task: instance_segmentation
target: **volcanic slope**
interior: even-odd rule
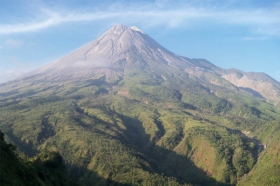
[[[199,185],[229,185],[253,183],[269,184],[270,185],[279,183],[280,177],[277,173],[280,149],[274,148],[278,144],[280,111],[278,104],[279,98],[279,83],[268,76],[258,73],[247,73],[236,70],[228,70],[220,68],[203,59],[191,59],[174,54],[163,47],[138,28],[116,25],[98,38],[63,58],[42,68],[27,74],[15,80],[0,85],[0,128],[19,149],[30,156],[37,154],[41,150],[58,151],[65,160],[71,176],[82,185],[181,185],[188,184]],[[270,85],[273,93],[262,91],[256,84],[251,86],[250,82],[262,82],[264,86]],[[243,83],[238,80],[245,76],[249,80]]]

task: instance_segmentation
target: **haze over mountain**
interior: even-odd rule
[[[0,128],[19,149],[31,156],[37,154],[39,150],[58,151],[64,159],[73,178],[81,184],[88,185],[94,184],[99,185],[181,185],[185,184],[202,185],[222,185],[249,184],[259,185],[280,183],[278,154],[280,150],[279,140],[280,126],[279,122],[280,116],[280,83],[263,73],[244,72],[234,69],[225,69],[218,67],[204,59],[192,59],[174,54],[160,45],[137,27],[127,27],[123,25],[116,25],[95,40],[64,57],[42,68],[27,74],[15,80],[0,85]],[[264,173],[268,176],[263,178]]]

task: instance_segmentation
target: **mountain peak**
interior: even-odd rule
[[[139,32],[143,34],[145,34],[142,30],[135,26],[127,27],[126,25],[118,24],[113,26],[108,30],[107,34],[108,33],[121,34],[123,32],[128,29],[130,29],[134,31]]]
[[[163,47],[141,30],[135,26],[128,27],[121,24],[119,24],[112,27],[101,36],[61,59],[47,66],[26,75],[25,77],[33,75],[41,76],[41,79],[49,79],[53,81],[63,81],[96,78],[104,75],[105,78],[114,76],[111,74],[117,74],[122,76],[127,66],[143,69],[144,68],[149,69],[149,71],[156,71],[157,67],[166,68],[179,69],[183,70],[187,68],[194,68],[201,65],[187,58],[184,58],[169,51]]]
[[[109,29],[106,33],[109,33],[120,34],[125,31],[128,27],[124,25],[120,24],[118,24],[114,26]]]

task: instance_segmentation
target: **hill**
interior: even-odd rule
[[[18,154],[15,150],[17,149],[11,144],[7,144],[4,139],[4,135],[0,130],[0,158],[1,162],[0,171],[0,180],[1,186],[16,186],[20,185],[25,186],[53,186],[57,185],[66,186],[76,186],[77,184],[71,180],[68,176],[61,156],[56,152],[42,152],[35,157],[29,159],[23,154]]]

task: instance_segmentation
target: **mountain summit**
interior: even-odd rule
[[[81,79],[86,79],[104,75],[108,78],[118,76],[122,77],[126,66],[140,66],[143,68],[157,69],[157,65],[174,67],[175,68],[183,69],[187,67],[201,67],[200,65],[194,64],[187,59],[176,55],[163,47],[138,28],[134,26],[132,27],[127,27],[123,25],[115,25],[98,38],[63,58],[45,67],[26,76],[42,75],[43,79],[47,80],[58,81],[74,79],[78,80]]]
[[[135,26],[130,28],[123,25],[116,25],[111,28],[101,36],[95,40],[89,43],[65,57],[33,73],[33,74],[44,73],[48,73],[54,81],[57,79],[62,80],[61,76],[68,76],[64,79],[77,79],[92,78],[105,69],[110,72],[105,74],[109,76],[111,74],[122,74],[126,65],[132,63],[137,63],[136,61],[132,61],[131,59],[140,57],[147,61],[154,55],[158,55],[158,49],[166,50]]]
[[[280,84],[266,74],[256,73],[246,73],[239,70],[228,70],[217,67],[206,60],[200,59],[191,59],[177,55],[167,50],[138,28],[134,26],[128,27],[121,25],[115,25],[98,38],[66,56],[53,63],[25,75],[13,83],[20,81],[31,81],[40,82],[46,84],[56,82],[69,82],[93,79],[105,78],[107,82],[117,82],[123,79],[126,73],[131,71],[127,69],[138,69],[149,74],[155,74],[160,77],[166,77],[162,74],[166,72],[183,73],[187,78],[195,79],[201,83],[208,83],[222,87],[226,87],[233,90],[239,89],[248,93],[276,104],[280,103]],[[12,87],[20,87],[19,84]]]

